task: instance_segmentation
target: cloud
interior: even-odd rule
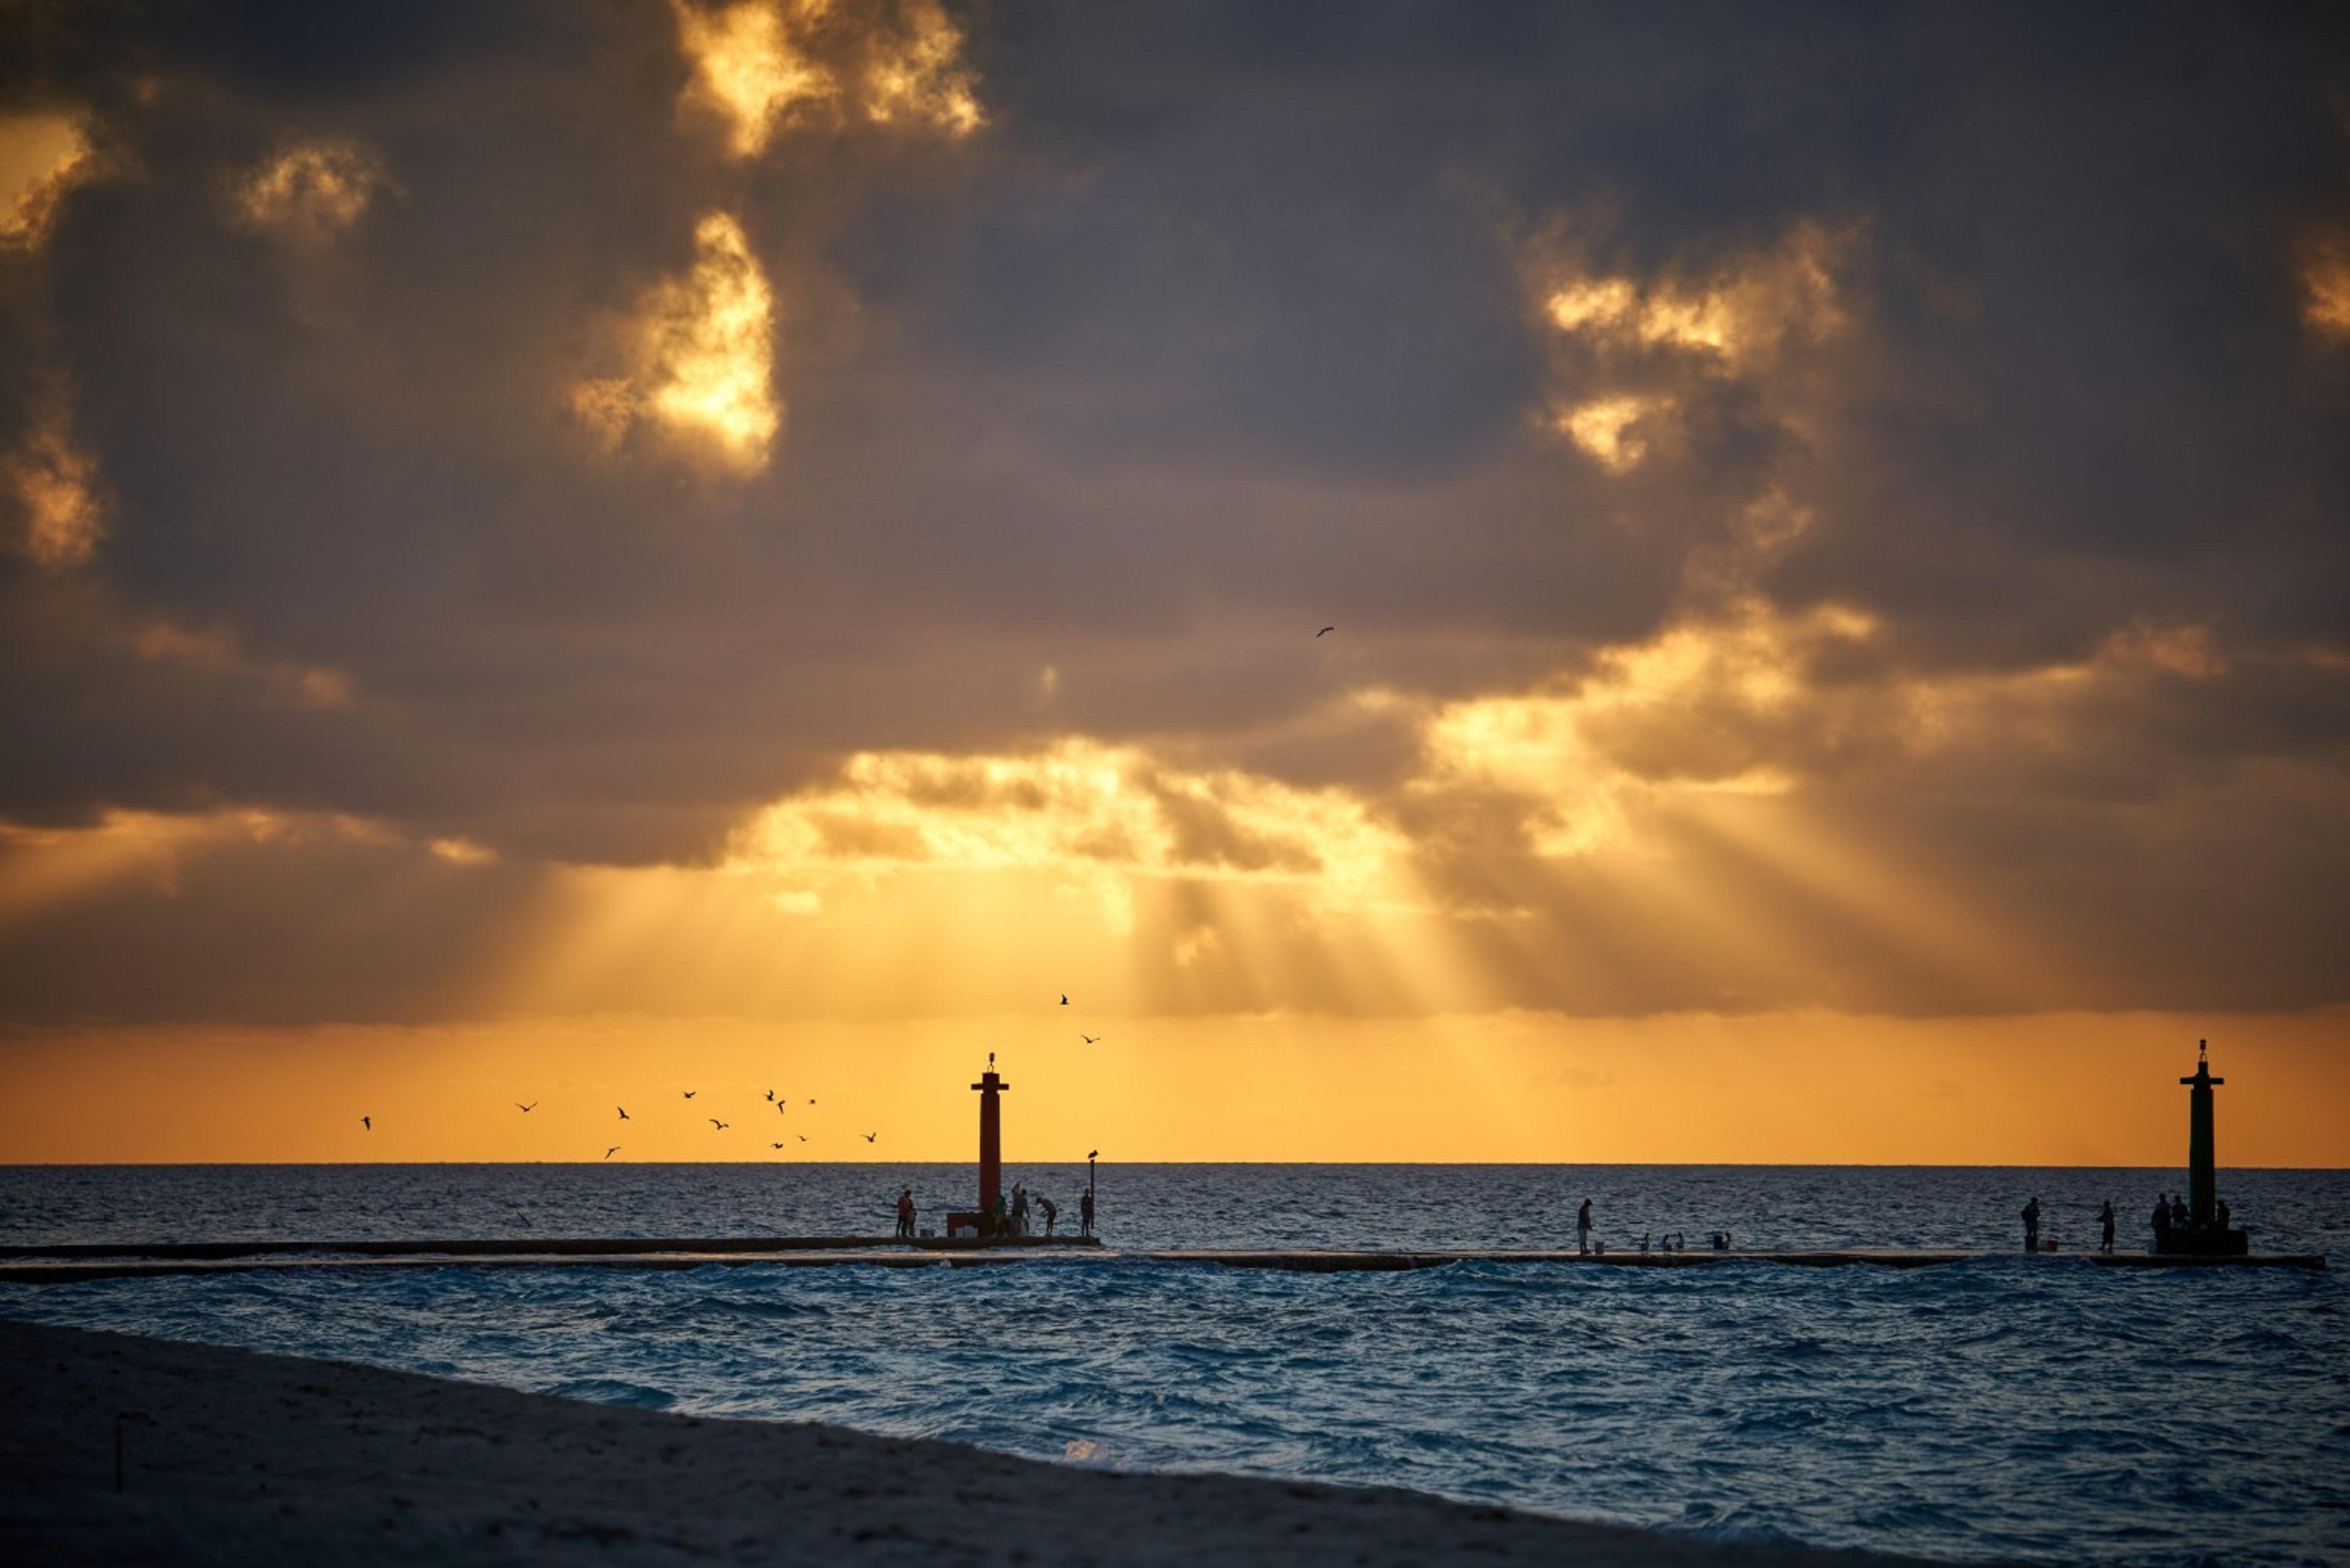
[[[231,187],[231,209],[241,223],[281,235],[292,243],[313,247],[328,244],[352,228],[390,185],[380,164],[360,146],[348,140],[328,140],[297,144],[277,151],[239,177]]]
[[[92,171],[95,160],[80,117],[51,110],[0,116],[0,250],[35,251],[42,247],[64,195]]]
[[[705,214],[694,230],[696,259],[685,275],[663,281],[646,295],[635,317],[619,331],[622,351],[635,366],[629,376],[585,379],[571,389],[571,410],[608,451],[619,451],[632,430],[644,423],[663,431],[684,449],[708,454],[725,469],[753,472],[765,464],[784,415],[774,388],[775,303],[770,286],[735,217],[723,212]]]
[[[936,0],[899,0],[895,4],[843,5],[829,0],[738,0],[718,5],[673,0],[679,44],[691,68],[685,107],[712,117],[723,127],[727,150],[734,158],[757,158],[780,132],[803,125],[838,126],[852,119],[934,131],[951,138],[965,136],[983,123],[972,73],[962,59],[962,36]]]
[[[19,520],[16,548],[39,566],[59,571],[88,564],[105,533],[107,506],[99,486],[96,459],[75,440],[68,398],[53,387],[42,395],[35,409],[33,421],[14,450],[0,457],[0,473]]]
[[[2350,340],[2350,236],[2336,232],[2306,244],[2301,267],[2303,318],[2313,334],[2324,341],[2337,343]]]

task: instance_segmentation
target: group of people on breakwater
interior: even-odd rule
[[[2189,1208],[2184,1193],[2159,1193],[2152,1210],[2150,1223],[2153,1235],[2153,1251],[2159,1252],[2169,1250],[2174,1235],[2187,1231],[2191,1223]],[[2034,1194],[2021,1211],[2024,1251],[2037,1253],[2044,1249],[2040,1234],[2042,1211],[2039,1199]],[[2097,1215],[2100,1235],[2097,1251],[2110,1255],[2116,1249],[2116,1216],[2111,1198],[2104,1199]],[[2224,1231],[2231,1225],[2231,1210],[2224,1199],[2218,1199],[2214,1210],[2217,1230]]]
[[[1577,1210],[1576,1225],[1578,1253],[1582,1255],[1606,1255],[1606,1242],[1596,1238],[1593,1218],[1593,1200],[1586,1197]],[[1686,1232],[1669,1232],[1659,1238],[1653,1238],[1652,1232],[1643,1231],[1638,1243],[1639,1252],[1646,1254],[1655,1250],[1669,1252],[1689,1251]],[[1728,1251],[1731,1245],[1731,1233],[1726,1230],[1710,1232],[1707,1242],[1712,1251]]]
[[[1055,1237],[1060,1208],[1047,1197],[1038,1194],[1032,1199],[1024,1184],[1015,1184],[1009,1196],[998,1192],[993,1216],[993,1233],[998,1236],[1027,1236],[1035,1233],[1034,1225],[1041,1220],[1044,1236]],[[902,1189],[896,1200],[896,1239],[915,1239],[918,1211],[910,1188]],[[1080,1235],[1090,1238],[1095,1232],[1095,1196],[1090,1187],[1079,1194]]]

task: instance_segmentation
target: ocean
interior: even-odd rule
[[[1587,1196],[1607,1244],[1729,1229],[1740,1246],[2018,1246],[2017,1210],[2038,1195],[2057,1256],[2002,1255],[1948,1268],[1617,1270],[1472,1262],[1416,1272],[1316,1275],[1140,1262],[980,1269],[405,1270],[0,1285],[0,1316],[353,1360],[589,1399],[716,1416],[816,1419],[1104,1468],[1220,1470],[1382,1485],[1718,1538],[1797,1541],[1965,1560],[2132,1564],[2350,1563],[2350,1171],[2223,1170],[2221,1189],[2261,1251],[2326,1251],[2336,1270],[2121,1271],[2080,1265],[2100,1199],[2115,1199],[2125,1247],[2145,1246],[2144,1213],[2177,1171],[1986,1168],[1103,1166],[1101,1225],[1112,1246],[1558,1246]],[[926,1216],[969,1202],[971,1166],[879,1164],[0,1168],[0,1242],[887,1232],[898,1188],[911,1185]],[[1083,1164],[1008,1166],[1073,1220]]]

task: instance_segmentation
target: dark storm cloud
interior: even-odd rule
[[[959,13],[987,126],[962,140],[833,119],[785,126],[750,160],[680,107],[689,74],[664,6],[258,5],[0,8],[0,108],[65,105],[88,116],[105,169],[73,192],[39,254],[0,256],[0,451],[17,445],[48,389],[65,385],[110,508],[97,560],[74,573],[2,560],[0,817],[43,824],[229,804],[348,814],[533,857],[629,863],[711,857],[741,815],[858,748],[1006,749],[1063,726],[1387,795],[1418,763],[1406,720],[1298,727],[1344,691],[1378,687],[1427,701],[1526,689],[1691,612],[1692,559],[1733,547],[1739,518],[1775,495],[1807,519],[1800,537],[1732,574],[1792,609],[1831,599],[1875,612],[1884,631],[1823,688],[2081,662],[2134,624],[2209,626],[2225,668],[2173,693],[2068,712],[2074,745],[1987,763],[2033,812],[2284,757],[2338,769],[2343,668],[2294,659],[2350,632],[2350,354],[2309,336],[2292,257],[2311,224],[2350,222],[2350,23],[2328,11],[1757,11],[1748,7],[1005,6]],[[692,265],[697,220],[733,213],[774,290],[781,433],[764,470],[716,477],[650,452],[599,454],[566,400],[648,292]],[[1597,348],[1544,323],[1536,274],[1550,263],[1689,293],[1783,254],[1807,224],[1835,242],[1835,330],[1803,335],[1735,369],[1669,342]],[[383,182],[331,244],[300,244],[234,215],[234,183],[290,147],[325,140],[360,149]],[[1755,747],[1893,820],[1948,757],[1863,789],[1848,777],[1853,724]],[[1544,422],[1564,408],[1634,394],[1659,405],[1648,457],[1614,474]],[[1475,814],[1423,825],[1465,883],[1509,882],[1513,830]],[[190,660],[155,626],[231,639],[234,659]],[[291,701],[300,670],[347,682],[347,701]],[[2026,862],[2042,853],[2022,826],[1983,842]],[[1715,715],[1710,744],[1745,746],[1742,717]]]

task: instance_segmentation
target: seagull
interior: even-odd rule
[[[1336,629],[1336,626],[1326,626],[1315,634],[1316,639]]]
[[[616,1106],[619,1116],[619,1119],[625,1121],[631,1119],[624,1107]]]
[[[781,1101],[777,1101],[775,1106],[779,1114],[787,1114],[787,1106],[785,1102]]]
[[[814,1097],[810,1097],[806,1103],[810,1106],[815,1106],[817,1102]]]
[[[1081,1032],[1080,1039],[1086,1044],[1089,1045],[1099,1042],[1102,1037],[1086,1034]]]
[[[715,1130],[724,1130],[732,1125],[715,1117],[708,1118]]]
[[[608,1160],[614,1153],[618,1152],[622,1146],[610,1146],[606,1150],[603,1158]]]
[[[1066,993],[1061,993],[1059,1000],[1059,1004],[1063,1006],[1068,1005],[1068,999]]]
[[[878,1132],[870,1132],[863,1136],[868,1144],[874,1143],[878,1137]]]
[[[1098,1149],[1090,1151],[1087,1157],[1089,1160],[1097,1158],[1098,1155]]]
[[[371,1116],[363,1115],[361,1119],[364,1127],[370,1132],[372,1127]]]
[[[698,1091],[682,1091],[683,1098],[690,1100],[695,1096]]]
[[[804,1142],[809,1141],[806,1135],[797,1135],[799,1142]]]
[[[525,1105],[519,1102],[514,1102],[519,1111],[527,1114],[536,1108],[537,1102],[534,1102]]]
[[[765,1100],[769,1102],[775,1102],[776,1098],[775,1092],[771,1088],[765,1091]]]

